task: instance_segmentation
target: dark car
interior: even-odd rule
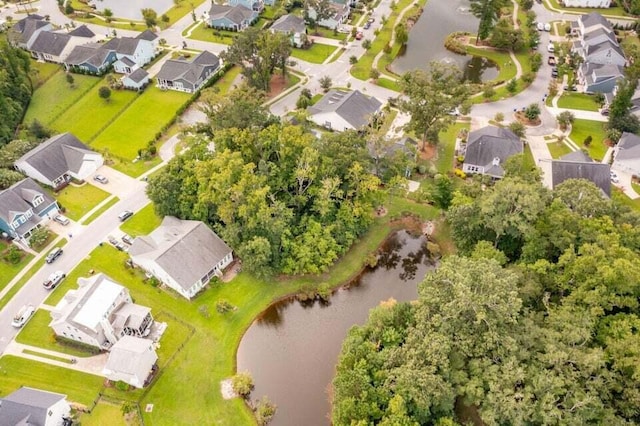
[[[552,69],[551,76],[555,78],[556,77],[558,76],[558,73],[557,69],[553,68],[555,69]]]
[[[371,26],[372,25],[368,22],[366,23],[365,23],[363,27],[365,30],[370,28]]]
[[[129,218],[133,215],[133,212],[128,210],[126,210],[121,213],[120,213],[118,217],[121,222],[123,222]]]
[[[54,249],[46,256],[46,263],[50,264],[54,262],[59,256],[63,254],[63,250],[58,247]]]

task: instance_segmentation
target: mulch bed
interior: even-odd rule
[[[518,111],[515,115],[517,120],[523,124],[527,126],[537,126],[541,124],[541,120],[542,119],[538,118],[534,120],[530,120],[526,117],[522,111]]]

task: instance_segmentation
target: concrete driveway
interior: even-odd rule
[[[144,187],[145,184],[136,179],[131,177],[108,166],[103,166],[98,169],[96,173],[104,176],[108,179],[108,183],[104,184],[96,181],[92,178],[95,174],[86,181],[99,188],[112,194],[116,195],[120,198],[140,189],[140,187]]]

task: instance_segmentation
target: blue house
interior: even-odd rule
[[[56,200],[49,196],[36,182],[29,178],[27,178],[0,192],[0,230],[15,239],[27,241],[34,230],[40,227],[59,212],[59,207]]]
[[[241,5],[234,6],[213,4],[210,9],[209,14],[209,26],[213,28],[234,31],[241,31],[243,30],[255,22],[258,18],[259,12],[250,9]]]
[[[99,75],[104,73],[117,59],[117,55],[115,51],[110,49],[104,48],[104,44],[91,43],[75,47],[64,61],[64,65],[67,70],[79,71],[82,70],[86,72]]]

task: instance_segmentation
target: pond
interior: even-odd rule
[[[174,0],[90,0],[88,3],[96,6],[96,10],[102,12],[106,9],[110,9],[113,13],[114,18],[143,21],[141,10],[149,7],[158,13],[158,20],[161,15],[167,12],[174,4]]]
[[[411,30],[406,48],[392,63],[392,70],[399,74],[416,69],[426,69],[430,62],[437,61],[458,65],[463,72],[465,81],[478,83],[495,79],[499,72],[495,64],[487,59],[456,54],[447,50],[444,46],[444,41],[450,33],[458,31],[477,32],[478,20],[470,13],[470,0],[439,0],[435,1],[427,1],[422,14]]]
[[[269,308],[256,320],[243,337],[237,353],[237,371],[250,371],[256,385],[251,395],[254,401],[265,395],[279,407],[271,426],[329,425],[330,404],[329,393],[342,343],[351,326],[365,323],[370,309],[391,298],[400,301],[414,300],[417,296],[417,285],[434,265],[428,254],[424,237],[415,237],[402,230],[389,238],[381,249],[377,267],[366,271],[359,277],[332,295],[329,303],[301,303],[292,298],[276,303]]]

